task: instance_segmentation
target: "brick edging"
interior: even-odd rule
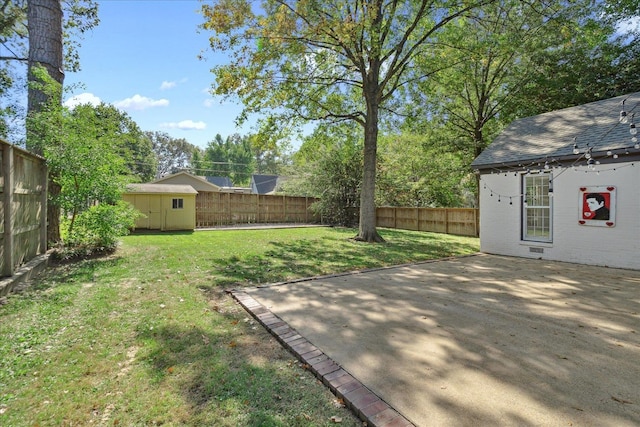
[[[285,322],[252,297],[242,290],[230,290],[229,293],[290,352],[304,364],[336,396],[344,401],[345,405],[370,427],[416,427],[412,423],[355,378]]]

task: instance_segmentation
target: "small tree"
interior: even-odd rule
[[[135,219],[127,207],[119,202],[125,184],[132,179],[125,159],[121,155],[123,143],[115,135],[104,135],[102,126],[96,126],[96,110],[88,108],[71,111],[62,106],[55,97],[59,90],[59,84],[52,79],[43,68],[37,68],[33,71],[40,82],[38,90],[50,97],[50,101],[41,107],[40,112],[32,114],[29,118],[29,129],[37,135],[37,139],[31,139],[41,153],[45,156],[50,173],[50,178],[61,191],[50,196],[49,204],[58,208],[62,212],[65,238],[64,245],[68,247],[81,244],[85,252],[93,250],[102,250],[114,245],[113,236],[119,236],[132,225],[131,221]],[[80,231],[76,227],[77,220],[81,224]]]

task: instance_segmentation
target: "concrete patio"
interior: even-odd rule
[[[640,272],[555,262],[480,254],[469,256],[234,291],[234,296],[280,340],[311,365],[315,373],[372,425],[467,426],[640,426]],[[375,402],[344,388],[344,372],[380,399]],[[395,408],[394,417],[386,416]]]

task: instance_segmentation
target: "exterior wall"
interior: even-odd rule
[[[145,194],[127,193],[123,195],[123,199],[130,203],[146,216],[141,218],[136,221],[136,228],[168,231],[171,230],[191,230],[195,229],[196,216],[195,211],[195,194],[170,194],[166,193],[160,194]],[[180,198],[184,200],[183,209],[173,209],[172,202],[174,198]]]
[[[582,167],[575,169],[554,169],[553,174],[552,231],[553,241],[549,243],[521,241],[521,174],[514,177],[514,173],[482,175],[480,187],[480,229],[481,251],[496,254],[563,261],[575,263],[623,268],[640,269],[640,218],[638,214],[640,207],[640,167],[627,163],[596,166],[599,174]],[[615,186],[617,195],[615,227],[610,227],[579,225],[580,187]],[[509,204],[509,196],[518,195],[512,198],[513,205]]]

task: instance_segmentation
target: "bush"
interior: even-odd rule
[[[115,250],[119,238],[128,234],[135,225],[135,220],[143,215],[127,202],[119,201],[115,204],[99,204],[84,211],[77,216],[72,227],[69,232],[70,219],[64,220],[61,229],[68,231],[63,237],[63,246],[57,250],[58,257],[64,259],[89,256],[99,253],[109,252]]]

